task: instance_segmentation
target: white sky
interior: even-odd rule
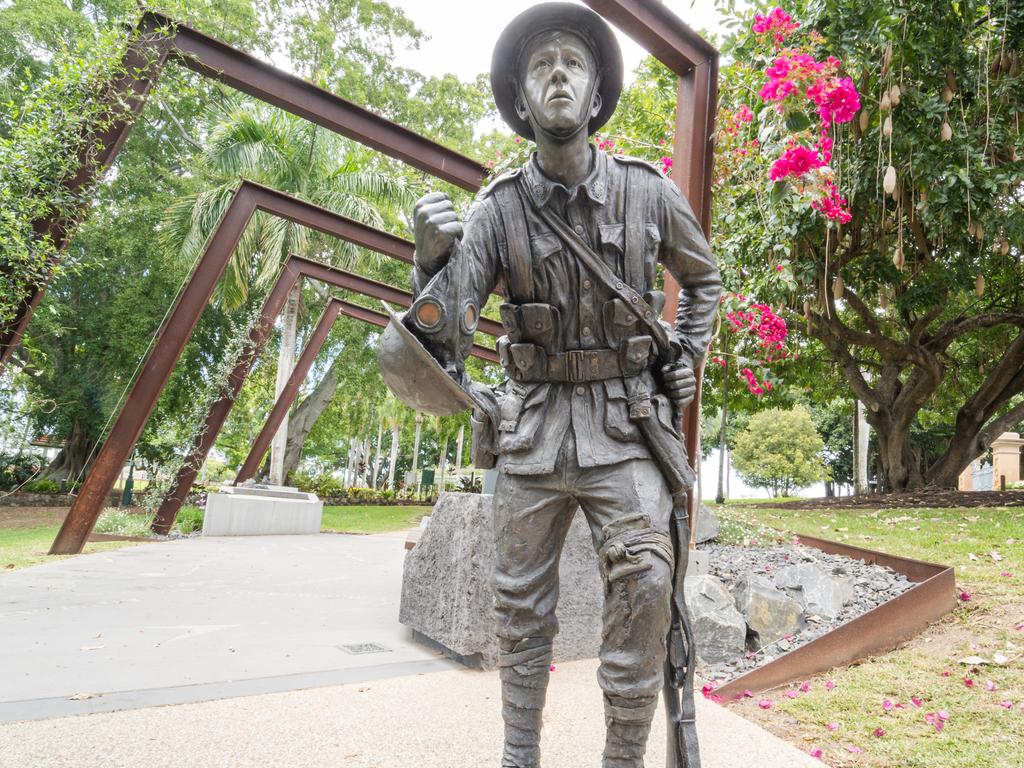
[[[489,71],[491,52],[501,30],[518,14],[536,4],[536,0],[388,0],[393,5],[402,8],[408,16],[430,39],[422,42],[419,50],[398,52],[397,63],[432,76],[454,73],[463,81],[472,80],[477,74]],[[697,31],[721,32],[713,0],[665,0],[665,4]],[[641,47],[616,29],[623,51],[627,82],[632,80],[631,73],[646,54]]]

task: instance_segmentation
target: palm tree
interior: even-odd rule
[[[168,210],[162,235],[188,259],[197,259],[228,205],[240,179],[249,179],[288,193],[374,227],[386,229],[398,226],[400,211],[410,208],[414,195],[404,182],[383,172],[365,169],[366,161],[358,146],[306,121],[263,104],[236,101],[215,119],[198,171],[210,179],[207,188],[197,194],[183,198]],[[236,310],[270,288],[285,257],[294,254],[348,268],[360,267],[363,272],[379,267],[383,257],[345,242],[258,211],[249,224],[218,285],[215,299],[226,312]],[[301,303],[301,286],[296,286],[285,305],[275,398],[281,392],[295,360],[295,334]],[[307,407],[303,435],[294,435],[299,444],[287,451],[287,440],[293,436],[286,416],[272,447],[272,481],[282,482],[290,468],[285,453],[298,458],[305,436],[330,399],[319,398],[314,414]],[[334,392],[331,382],[321,381],[316,390]],[[334,375],[333,365],[325,376]]]

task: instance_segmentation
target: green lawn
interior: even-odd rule
[[[415,527],[423,516],[430,514],[431,507],[427,506],[333,506],[324,508],[321,530],[336,532],[364,534],[381,533]]]
[[[71,556],[51,556],[47,554],[60,526],[44,526],[40,527],[7,529],[0,528],[0,570],[11,570],[44,563]],[[91,542],[86,544],[83,553],[105,551],[135,544],[137,542]]]
[[[1010,768],[1021,765],[1024,748],[1024,596],[1024,510],[1014,508],[826,511],[818,512],[773,509],[759,504],[718,509],[731,529],[746,527],[760,537],[767,525],[784,531],[783,539],[802,534],[840,541],[903,556],[956,566],[958,589],[970,596],[953,613],[897,651],[809,681],[812,689],[791,699],[777,691],[736,705],[741,711],[807,751],[820,748],[825,762],[834,766],[869,766],[876,768]],[[926,714],[942,711],[950,716],[941,732],[924,720]],[[960,661],[972,655],[993,662],[997,653],[1006,658],[1002,664],[965,664]],[[757,704],[764,697],[772,702],[771,709],[763,710]],[[825,690],[825,680],[834,680],[834,690]],[[911,703],[911,696],[922,700],[920,708]],[[891,710],[882,705],[887,698],[894,704]]]
[[[65,511],[52,508],[42,508],[37,512],[31,509],[0,511],[0,571],[36,565],[55,560],[47,552],[59,529],[59,522]],[[431,513],[429,506],[346,506],[342,507],[325,507],[322,525],[323,531],[363,534],[381,533],[415,527],[423,515]],[[148,529],[144,520],[140,515],[117,510],[104,511],[96,527],[97,532],[137,536],[144,535]],[[95,542],[86,544],[83,553],[103,551],[131,545],[135,542]],[[187,521],[197,529],[201,527],[201,511],[190,507],[183,509],[179,516],[179,524]]]

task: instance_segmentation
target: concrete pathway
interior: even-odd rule
[[[464,670],[414,642],[397,622],[404,535],[325,536],[188,539],[83,556],[0,575],[0,768],[48,766],[240,767],[467,768],[497,764],[501,738],[499,684],[495,673]],[[603,724],[594,660],[557,665],[549,697],[544,748],[547,766],[599,766]],[[823,765],[733,713],[700,699],[699,717],[705,768],[733,767],[741,754],[763,768]],[[647,768],[663,768],[664,725],[658,717]]]

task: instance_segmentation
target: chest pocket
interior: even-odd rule
[[[646,222],[635,236],[637,245],[631,249],[627,246],[627,228],[623,223],[599,224],[599,235],[602,247],[601,251],[606,263],[619,274],[625,276],[628,283],[641,293],[652,288],[661,240],[660,232],[656,224]]]

